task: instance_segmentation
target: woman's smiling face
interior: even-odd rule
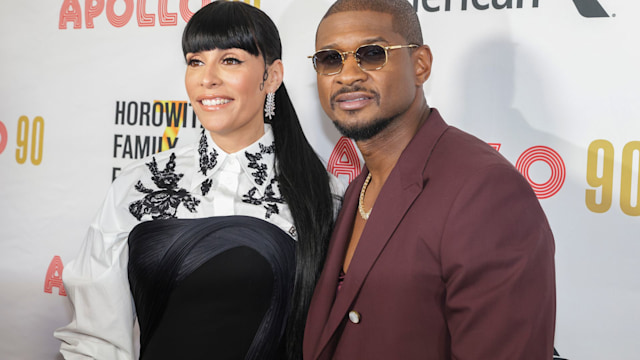
[[[232,144],[236,143],[239,149],[246,147],[260,138],[264,133],[264,124],[263,111],[265,99],[268,89],[264,84],[265,64],[262,56],[255,56],[242,49],[231,48],[209,50],[193,53],[186,53],[187,68],[185,78],[186,90],[194,110],[204,128],[210,132],[214,141],[226,151],[233,152],[233,149],[226,149],[223,144],[228,143]]]

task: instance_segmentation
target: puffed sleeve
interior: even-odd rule
[[[446,284],[446,316],[451,337],[451,349],[452,359],[527,359],[536,360],[552,358],[555,321],[555,295],[554,240],[546,218],[535,195],[526,181],[516,170],[507,166],[495,166],[478,171],[474,176],[470,176],[458,194],[448,216],[442,243],[442,263],[444,280]]]
[[[132,173],[121,175],[112,185],[101,209],[91,225],[77,258],[66,265],[62,275],[65,289],[74,309],[72,321],[66,326],[56,330],[54,336],[63,341],[60,350],[65,359],[93,359],[126,360],[134,359],[133,325],[135,317],[133,301],[130,291],[127,272],[128,256],[127,234],[138,221],[128,212],[127,195],[133,186]]]

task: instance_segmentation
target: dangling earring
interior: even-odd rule
[[[275,93],[271,92],[267,94],[264,111],[265,113],[265,117],[267,117],[271,120],[274,115],[275,117]]]

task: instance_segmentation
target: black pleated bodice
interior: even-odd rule
[[[256,218],[244,216],[227,216],[196,219],[174,219],[149,221],[138,224],[129,234],[129,257],[128,274],[140,327],[141,359],[161,360],[166,359],[278,359],[291,293],[295,263],[295,242],[284,231],[272,224]]]

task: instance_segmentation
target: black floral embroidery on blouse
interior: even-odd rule
[[[212,185],[212,179],[206,179],[201,185],[201,189],[203,197],[204,196],[206,196],[210,190]]]
[[[256,183],[260,185],[264,184],[267,178],[268,165],[264,163],[260,162],[263,158],[263,154],[272,154],[275,149],[275,145],[266,146],[259,142],[260,152],[254,153],[245,152],[245,156],[249,161],[248,167],[257,171],[251,173],[254,177]]]
[[[203,129],[200,140],[199,145],[198,152],[200,155],[199,166],[200,164],[200,171],[205,175],[207,175],[207,171],[212,169],[217,165],[217,161],[218,153],[214,148],[210,154],[207,154],[208,146],[206,136]]]
[[[261,150],[261,153],[266,154],[271,154],[275,152],[275,145],[273,142],[270,146],[266,146],[261,143],[258,144]]]
[[[129,212],[140,221],[144,215],[149,215],[154,219],[164,219],[175,218],[177,209],[181,203],[191,212],[196,212],[196,207],[200,201],[196,199],[186,190],[178,187],[178,183],[184,174],[175,174],[175,153],[172,153],[169,160],[164,170],[159,171],[155,156],[151,162],[146,164],[152,175],[151,179],[160,190],[147,189],[140,180],[135,184],[135,189],[142,193],[147,194],[143,199],[133,202],[129,206]]]
[[[274,186],[279,186],[277,181],[274,177],[270,183],[265,189],[265,195],[261,197],[257,198],[256,196],[257,192],[257,188],[253,187],[247,194],[243,195],[243,202],[255,205],[262,205],[266,211],[265,215],[265,219],[269,219],[273,214],[279,214],[279,209],[278,204],[283,204],[285,203],[283,198],[276,195],[274,190]]]

